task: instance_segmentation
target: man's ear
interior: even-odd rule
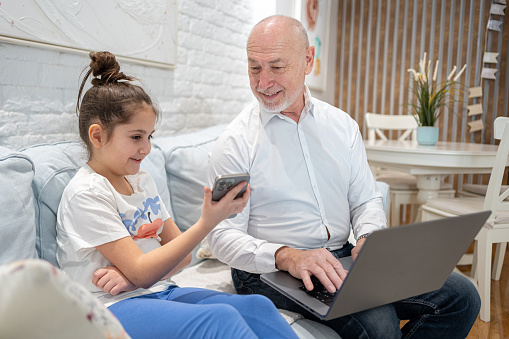
[[[310,74],[313,68],[314,63],[315,51],[315,47],[313,46],[309,46],[306,50],[306,62],[305,73],[306,75]]]
[[[104,131],[101,125],[97,124],[92,124],[89,128],[88,135],[91,143],[97,148],[101,148],[104,144],[105,140]]]

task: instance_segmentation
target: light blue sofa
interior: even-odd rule
[[[0,265],[5,265],[17,260],[45,260],[58,267],[55,256],[56,246],[56,213],[63,189],[76,172],[87,161],[87,155],[83,146],[77,142],[63,142],[32,146],[16,152],[0,146],[0,186],[2,190],[0,197]],[[161,197],[179,227],[185,232],[199,217],[203,196],[203,186],[207,185],[207,169],[209,156],[215,141],[226,125],[220,125],[189,133],[153,139],[152,151],[142,164],[142,168],[151,174],[156,182]],[[196,247],[191,265],[175,276],[175,280],[182,286],[194,286],[234,292],[228,266],[215,259],[201,259],[196,257]],[[316,322],[304,319],[298,315],[288,312],[281,312],[301,338],[340,338],[328,328]],[[388,200],[388,188],[386,184],[378,183],[383,194]],[[52,317],[51,313],[40,316]],[[0,318],[4,315],[0,307]],[[384,205],[389,206],[388,201],[384,201]]]

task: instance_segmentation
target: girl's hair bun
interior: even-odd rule
[[[88,54],[91,59],[90,70],[95,78],[92,81],[92,85],[97,86],[109,84],[116,83],[121,80],[128,81],[134,80],[134,78],[126,75],[120,71],[120,66],[116,60],[115,56],[109,52],[92,52]]]
[[[135,77],[126,76],[124,73],[120,72],[120,67],[114,55],[109,52],[104,51],[102,52],[92,52],[88,54],[91,60],[87,71],[80,85],[76,107],[76,113],[79,118],[79,130],[80,136],[86,145],[91,154],[94,149],[89,137],[89,129],[92,124],[100,124],[106,133],[106,140],[111,136],[115,127],[120,124],[128,123],[140,108],[148,106],[152,108],[157,118],[160,114],[159,109],[142,87],[134,84],[130,81],[138,81]],[[90,76],[92,79],[92,86],[83,94],[84,88]]]

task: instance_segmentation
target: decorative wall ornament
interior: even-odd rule
[[[482,104],[475,104],[473,105],[469,105],[467,106],[468,112],[469,110],[468,116],[479,115],[479,114],[483,114],[483,111]]]
[[[484,126],[481,115],[477,120],[474,120],[467,123],[470,129],[470,133],[483,130]],[[466,106],[469,112],[467,116],[477,116],[483,114],[483,108],[481,103]],[[474,87],[469,89],[469,94],[468,99],[478,99],[478,102],[481,102],[482,98],[482,86],[477,86],[479,87]]]
[[[483,63],[493,63],[497,64],[498,63],[497,58],[499,54],[500,53],[490,52],[485,52],[483,58]]]
[[[484,68],[482,69],[481,78],[485,79],[489,79],[496,80],[496,78],[495,74],[497,71],[497,69],[493,68]]]
[[[469,89],[469,99],[473,98],[477,98],[482,97],[482,87],[480,86],[478,87],[473,87]]]
[[[295,17],[303,24],[307,31],[310,45],[315,47],[315,57],[314,66],[312,72],[306,76],[306,83],[309,88],[320,91],[326,91],[328,68],[328,60],[331,13],[331,0],[294,0],[296,4],[295,7]]]
[[[470,131],[471,133],[483,130],[484,128],[484,124],[482,120],[483,119],[479,119],[474,121],[468,122],[469,128],[470,126]]]
[[[175,67],[177,60],[177,1],[156,0],[146,1],[118,0],[114,1],[92,0],[26,0],[22,1],[0,1],[0,41],[19,44],[88,54],[88,51],[108,50],[118,56],[126,58],[134,62],[165,68]]]
[[[496,80],[497,67],[498,63],[497,57],[499,56],[499,53],[486,51],[487,41],[489,30],[502,32],[503,18],[505,15],[504,11],[506,7],[506,0],[492,0],[490,8],[489,17],[486,30],[485,41],[485,49],[483,57],[483,66],[481,72],[481,79],[490,80]],[[469,94],[469,99],[475,99],[476,104],[466,106],[469,112],[468,112],[467,116],[479,116],[478,119],[468,122],[471,133],[485,129],[482,117],[483,112],[482,93],[482,86],[471,88]],[[495,20],[492,16],[495,15],[502,16],[501,20]],[[494,64],[495,68],[486,67],[486,64]]]
[[[502,30],[503,21],[501,21],[495,20],[490,18],[488,22],[488,29],[496,31],[501,32]]]
[[[486,64],[498,64],[498,62],[497,58],[499,54],[500,53],[492,52],[485,52],[483,58],[483,63]],[[485,79],[491,79],[495,80],[496,79],[496,75],[494,74],[498,71],[497,70],[496,68],[487,68],[483,66],[481,77]]]
[[[492,3],[490,9],[490,14],[499,15],[504,16],[505,15],[504,11],[507,6],[499,4]]]

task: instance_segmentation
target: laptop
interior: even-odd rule
[[[302,287],[303,283],[285,271],[277,271],[261,275],[261,280],[323,320],[328,320],[343,316],[415,296],[441,288],[490,215],[490,210],[476,213],[395,227],[374,232],[366,240],[354,263],[350,256],[340,260],[349,273],[329,305],[308,294]]]

